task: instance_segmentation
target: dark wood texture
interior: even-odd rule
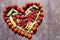
[[[30,40],[30,39],[23,37],[20,35],[16,34],[10,29],[9,28],[5,22],[3,18],[3,14],[2,16],[3,12],[3,11],[6,5],[13,4],[17,4],[21,7],[23,5],[27,2],[34,1],[35,2],[36,1],[41,3],[43,7],[44,13],[45,13],[44,16],[43,22],[41,24],[38,28],[37,31],[33,36],[31,40],[60,40],[60,0],[0,0],[0,40]]]

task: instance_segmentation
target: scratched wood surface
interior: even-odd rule
[[[0,0],[0,40],[60,40],[60,0]],[[31,2],[29,1],[36,1],[41,3],[43,7],[44,13],[45,13],[44,16],[43,22],[41,24],[37,29],[37,32],[33,35],[32,39],[30,39],[23,37],[20,35],[16,34],[10,29],[8,27],[4,20],[2,15],[3,13],[3,11],[6,5],[13,4],[17,4],[21,7],[23,5],[27,2]]]

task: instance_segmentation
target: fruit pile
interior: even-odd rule
[[[22,9],[17,6],[16,4],[7,6],[6,5],[6,9],[4,9],[4,13],[3,14],[4,18],[8,25],[15,33],[18,32],[20,34],[25,36],[29,38],[32,38],[32,34],[37,30],[38,25],[42,22],[44,14],[44,12],[43,12],[41,4],[37,2],[27,2],[26,5],[22,6]]]

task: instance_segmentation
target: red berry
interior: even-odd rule
[[[11,20],[6,20],[7,23],[11,22],[9,21]]]
[[[43,18],[44,17],[39,17],[39,21],[40,19],[42,22]]]
[[[20,18],[20,15],[16,15],[17,18]]]
[[[37,21],[40,25],[41,21],[40,20]]]
[[[44,13],[42,11],[40,15],[43,17],[44,15]]]
[[[6,17],[7,16],[6,13],[3,13],[3,16]]]
[[[13,26],[11,28],[13,31],[15,27]]]
[[[8,24],[9,27],[12,27],[12,23],[10,21]]]
[[[21,12],[21,8],[17,7],[17,9],[20,13]]]
[[[27,3],[26,1],[26,5],[27,7],[30,6],[28,1]]]
[[[8,17],[4,17],[5,20],[8,20]]]
[[[7,9],[9,9],[9,6],[4,7]]]
[[[31,31],[30,34],[33,34],[35,32]]]
[[[22,9],[26,10],[27,6],[25,5],[21,7],[24,8]]]
[[[25,33],[25,37],[29,36],[27,35],[29,34]]]
[[[40,3],[39,8],[42,8],[42,5]]]
[[[43,12],[43,9],[41,7],[40,11]]]
[[[24,35],[26,33],[22,32],[21,31],[21,35]]]
[[[33,31],[37,30],[37,27],[35,25],[32,29]]]
[[[7,9],[4,9],[4,13],[7,13]]]
[[[21,34],[21,30],[18,30],[18,34]]]
[[[14,22],[16,19],[16,17],[13,17]]]
[[[14,8],[17,8],[18,7],[15,3],[14,6]]]
[[[32,38],[32,35],[30,34],[28,34],[28,38]]]
[[[24,13],[25,12],[22,8],[21,12]]]
[[[13,29],[14,32],[18,32],[18,29],[16,28]]]

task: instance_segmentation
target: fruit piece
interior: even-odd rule
[[[13,8],[8,12],[7,16],[10,16],[12,13],[13,12]]]
[[[30,6],[34,3],[33,2],[29,2]]]
[[[24,20],[20,20],[20,25],[24,28],[25,21]]]
[[[30,5],[30,3],[28,2],[26,2],[26,6],[29,7]]]
[[[37,23],[38,22],[40,25],[41,21],[38,19]]]
[[[41,4],[39,2],[35,2],[38,4],[35,5],[39,6]]]
[[[24,32],[26,32],[22,27],[18,26],[17,27],[18,29]]]
[[[6,13],[3,13],[3,16],[6,17],[7,16]]]
[[[2,12],[7,13],[7,9],[3,9],[5,10]]]
[[[40,3],[39,8],[42,8],[42,5]]]
[[[21,31],[21,35],[24,35],[26,33],[22,32]]]
[[[18,29],[16,28],[13,29],[14,32],[18,32]]]
[[[36,23],[35,25],[37,28],[38,24],[38,23]]]
[[[14,27],[16,27],[16,24],[13,20],[11,15],[10,18],[9,16],[10,20]]]
[[[44,13],[42,11],[40,15],[43,17],[44,15]]]
[[[25,37],[29,36],[27,35],[29,34],[25,33]]]
[[[39,17],[39,21],[40,19],[42,22],[43,18],[44,17]]]
[[[38,30],[37,29],[37,27],[35,26],[31,29],[34,31]]]
[[[19,12],[17,10],[13,9],[13,10],[17,15]]]
[[[5,20],[8,20],[8,17],[4,17]]]
[[[28,34],[28,38],[32,38],[32,35],[30,34]]]
[[[29,14],[27,13],[31,11],[29,10],[33,7],[31,5],[25,12],[27,14]]]
[[[18,30],[18,34],[21,34],[21,30]]]
[[[11,21],[10,23],[9,21],[8,26],[11,27],[12,25]]]
[[[21,19],[25,18],[23,14],[20,18],[23,18]]]
[[[13,26],[11,28],[13,31],[15,27]]]
[[[16,19],[16,17],[13,17],[14,22]]]
[[[43,12],[43,9],[41,7],[40,11]]]
[[[30,34],[33,34],[35,32],[31,31]]]
[[[17,8],[18,7],[15,3],[14,6],[14,8]]]
[[[7,23],[11,22],[9,21],[11,20],[6,20]]]
[[[4,7],[7,9],[9,9],[9,6]]]
[[[22,10],[20,11],[23,13],[26,11]]]
[[[34,25],[38,22],[35,21],[28,26],[29,28],[27,32],[29,33]]]
[[[25,5],[21,7],[24,8],[22,9],[26,10],[27,6]]]
[[[31,7],[38,9],[39,9],[39,7],[35,5],[34,5]]]
[[[21,12],[21,8],[17,7],[17,11]]]
[[[29,29],[32,23],[33,22],[28,22],[28,26],[27,24],[28,28]]]
[[[40,13],[39,11],[35,20],[37,20],[39,17]]]
[[[34,17],[38,16],[36,15],[38,14],[33,14]]]
[[[20,18],[20,15],[16,15],[16,18]]]
[[[34,22],[34,19],[31,19],[32,22]]]

